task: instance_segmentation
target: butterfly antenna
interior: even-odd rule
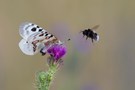
[[[70,38],[68,39],[63,41],[61,44],[66,44],[68,40],[69,42],[71,39]]]
[[[70,38],[66,41],[70,41],[71,39]]]

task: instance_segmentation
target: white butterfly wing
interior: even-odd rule
[[[36,53],[34,52],[33,51],[33,45],[29,43],[24,39],[23,39],[19,42],[19,46],[22,52],[27,55],[34,55]]]
[[[48,42],[47,41],[46,37],[48,36],[45,36],[45,33],[36,32],[38,33],[35,33],[29,36],[27,39],[29,42],[37,41],[38,39],[38,41],[43,43],[43,41],[46,42],[44,41]]]
[[[34,55],[40,51],[44,46],[43,44],[38,43],[37,42],[36,47],[31,43],[29,43],[24,39],[23,39],[19,42],[19,46],[22,52],[27,55]]]
[[[37,25],[29,22],[24,22],[26,23],[22,23],[19,28],[19,32],[20,36],[23,36],[21,37],[27,40],[29,36],[35,33],[40,32],[45,32],[47,31]]]

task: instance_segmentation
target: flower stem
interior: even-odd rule
[[[49,90],[50,85],[52,81],[57,70],[57,66],[55,65],[51,65],[48,70],[49,71],[44,72],[46,71],[42,71],[37,74],[37,84],[38,90]]]

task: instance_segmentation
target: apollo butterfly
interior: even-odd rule
[[[34,55],[38,53],[38,52],[42,52],[40,53],[45,54],[48,48],[55,44],[63,44],[63,42],[62,42],[52,34],[48,32],[44,29],[37,25],[29,22],[24,22],[26,23],[21,24],[19,29],[19,33],[22,38],[23,39],[19,42],[19,46],[22,52],[27,55]]]

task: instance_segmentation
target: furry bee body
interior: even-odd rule
[[[83,35],[83,37],[86,36],[86,40],[89,38],[91,38],[92,42],[94,41],[92,40],[99,41],[99,36],[94,30],[90,29],[86,29],[82,31],[81,31]]]

